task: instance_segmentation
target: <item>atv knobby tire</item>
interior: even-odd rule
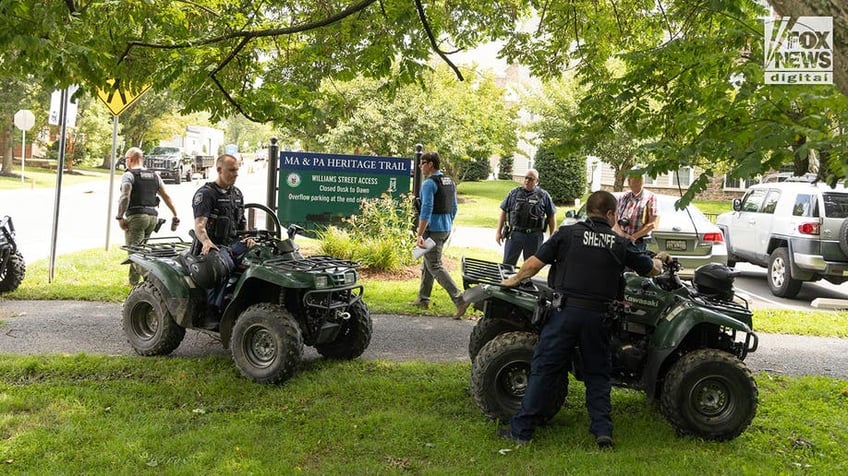
[[[361,356],[370,343],[372,332],[372,321],[370,313],[364,302],[358,301],[348,307],[350,318],[343,323],[338,335],[333,342],[314,345],[317,352],[325,358],[336,359],[352,359]]]
[[[508,332],[521,331],[528,330],[526,326],[522,327],[514,322],[503,319],[484,317],[475,324],[470,335],[468,348],[470,360],[474,360],[484,345],[498,335]]]
[[[735,438],[748,427],[755,415],[758,402],[758,389],[751,373],[744,363],[731,354],[714,349],[701,349],[687,354],[672,366],[666,376],[661,399],[661,411],[679,434],[696,436],[708,440],[723,441]]]
[[[7,263],[4,269],[0,269],[0,292],[10,292],[16,290],[24,279],[26,271],[26,265],[22,255],[18,250],[15,253],[10,255]]]
[[[168,310],[158,289],[150,281],[144,281],[131,290],[124,303],[122,311],[122,323],[124,332],[130,344],[137,353],[144,356],[165,355],[169,354],[179,346],[185,335],[185,329],[177,324]]]
[[[232,332],[231,347],[233,360],[243,376],[259,383],[280,383],[293,376],[301,362],[303,353],[303,342],[300,328],[290,313],[283,306],[266,303],[260,303],[249,307],[239,315]]]
[[[538,340],[538,335],[530,332],[509,332],[496,336],[484,345],[473,362],[470,389],[473,399],[482,412],[491,419],[505,421],[518,412],[529,381],[530,367],[535,346]],[[549,415],[540,416],[544,422],[553,418],[565,402],[567,393],[567,377],[559,381],[555,395],[551,396]]]

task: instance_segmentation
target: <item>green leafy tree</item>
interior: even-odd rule
[[[36,132],[46,125],[47,114],[42,107],[37,107],[40,103],[49,102],[49,94],[31,80],[20,80],[12,78],[0,79],[0,131],[3,147],[0,175],[16,175],[13,165],[14,146],[21,139],[20,131],[14,125],[14,114],[23,108],[33,111],[35,118],[35,125],[27,134],[28,142],[36,140]]]
[[[810,149],[828,151],[826,161],[829,181],[845,175],[846,151],[843,129],[846,116],[846,97],[832,87],[769,86],[763,84],[762,20],[765,10],[754,0],[701,3],[679,1],[665,2],[660,9],[646,8],[639,10],[640,1],[616,7],[606,3],[591,11],[582,8],[585,3],[551,4],[535,35],[516,35],[506,48],[507,57],[531,64],[536,73],[557,78],[563,65],[572,64],[581,89],[573,116],[562,122],[565,154],[594,153],[598,146],[629,137],[634,144],[612,144],[626,162],[631,147],[635,146],[638,160],[646,162],[651,176],[687,165],[704,170],[688,190],[683,200],[688,200],[707,186],[710,177],[724,173],[746,178],[806,158]],[[558,45],[563,54],[542,58],[532,52],[553,50]]]
[[[575,199],[581,198],[585,192],[586,186],[586,167],[584,159],[571,157],[563,154],[563,147],[542,145],[538,148],[534,159],[536,168],[540,177],[540,184],[551,196],[555,203],[573,203]]]
[[[383,81],[389,91],[426,80],[429,60],[434,53],[460,78],[466,77],[450,60],[450,52],[495,39],[506,40],[501,56],[530,66],[539,77],[555,78],[571,67],[592,91],[592,100],[581,106],[582,122],[596,127],[619,121],[632,136],[650,139],[642,149],[652,153],[656,171],[703,163],[740,175],[764,170],[784,161],[787,148],[800,157],[806,149],[822,150],[831,173],[845,175],[845,144],[831,134],[843,124],[843,106],[837,103],[837,89],[848,93],[848,12],[837,1],[801,0],[770,0],[780,15],[830,15],[834,17],[834,88],[823,87],[817,94],[830,109],[823,114],[807,103],[799,104],[805,116],[788,121],[786,116],[769,117],[766,112],[781,112],[771,95],[786,88],[761,85],[762,6],[757,0],[719,0],[707,2],[635,0],[625,2],[508,0],[473,0],[427,3],[420,0],[361,0],[353,4],[339,0],[267,0],[260,6],[254,2],[107,0],[48,2],[39,0],[11,0],[0,5],[0,59],[4,77],[37,77],[48,90],[77,83],[89,94],[106,87],[108,78],[119,78],[121,87],[133,92],[150,83],[154,92],[170,90],[185,112],[208,111],[214,121],[238,113],[260,122],[272,121],[284,131],[309,132],[310,124],[327,119],[319,107],[324,81],[348,81],[358,76]],[[612,58],[625,63],[625,74],[617,74],[606,66]],[[532,28],[519,28],[532,17]]]
[[[325,89],[328,97],[327,110],[335,111],[336,120],[319,139],[325,149],[337,152],[346,151],[395,156],[409,156],[413,144],[421,142],[426,150],[437,150],[444,159],[442,167],[448,174],[460,180],[484,178],[488,176],[488,159],[492,156],[512,153],[516,148],[517,108],[503,103],[504,90],[498,86],[491,75],[469,70],[474,79],[466,82],[456,82],[446,68],[440,66],[434,73],[427,75],[424,84],[405,86],[392,95],[382,94],[388,86],[383,82],[360,78],[349,83],[328,85]]]
[[[508,154],[500,157],[498,164],[498,174],[496,178],[500,180],[512,180],[512,176],[514,164],[514,157],[512,154]]]

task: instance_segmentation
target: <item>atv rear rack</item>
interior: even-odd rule
[[[358,262],[324,255],[318,255],[302,259],[294,260],[285,257],[273,258],[263,261],[263,265],[276,267],[284,271],[293,272],[311,272],[322,271],[335,268],[357,268],[361,265]]]
[[[191,243],[184,241],[178,237],[156,237],[150,238],[140,244],[120,246],[123,249],[134,254],[140,254],[147,257],[162,258],[174,257],[191,247]]]

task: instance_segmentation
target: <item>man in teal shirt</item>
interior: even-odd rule
[[[417,231],[417,246],[424,249],[427,238],[432,239],[435,244],[423,257],[421,280],[417,300],[410,304],[425,309],[429,306],[434,279],[444,288],[452,299],[457,309],[455,319],[461,318],[469,304],[462,300],[462,292],[444,268],[442,262],[442,253],[444,244],[449,238],[457,211],[456,185],[452,179],[441,172],[439,155],[435,152],[428,152],[421,156],[419,165],[422,175],[429,177],[423,181],[420,192],[421,206]]]

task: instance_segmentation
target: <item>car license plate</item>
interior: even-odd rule
[[[686,246],[686,240],[666,240],[666,249],[670,251],[685,251],[687,247]]]

